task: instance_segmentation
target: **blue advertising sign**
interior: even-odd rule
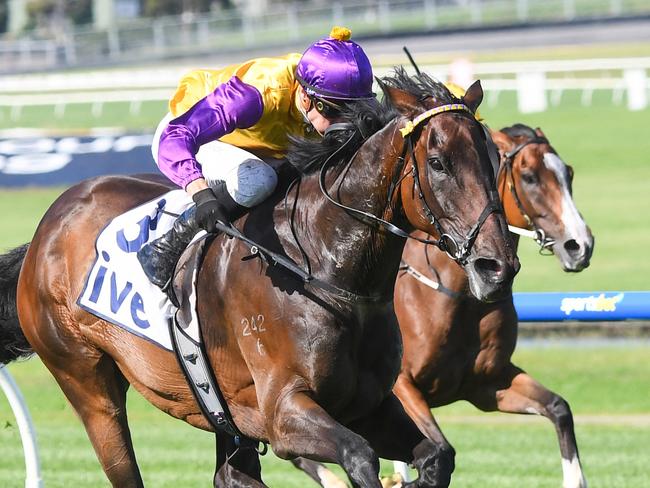
[[[120,135],[103,135],[91,137],[50,137],[46,136],[28,137],[0,138],[0,187],[45,186],[70,185],[91,177],[108,174],[159,173],[150,151],[152,134],[122,134]]]
[[[607,292],[588,292],[570,293],[566,292],[548,293],[514,293],[514,302],[520,321],[561,321],[568,320],[591,321],[648,320],[650,320],[650,292],[642,291],[609,291]]]

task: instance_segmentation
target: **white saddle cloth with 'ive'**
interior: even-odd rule
[[[170,229],[177,216],[194,204],[191,199],[183,190],[173,190],[151,201],[137,207],[113,219],[100,233],[96,242],[96,260],[87,277],[85,287],[78,300],[78,305],[90,313],[119,326],[168,350],[173,350],[169,330],[169,322],[176,309],[165,294],[147,278],[136,256],[137,251],[145,244],[159,237]],[[197,238],[204,234],[204,230],[195,237]]]

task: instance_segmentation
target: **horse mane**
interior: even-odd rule
[[[347,141],[352,137],[344,149],[337,156],[337,162],[348,161],[352,156],[370,136],[382,129],[400,113],[391,103],[387,96],[381,101],[374,99],[357,101],[345,105],[341,113],[342,122],[351,124],[350,129],[326,132],[325,136],[321,139],[290,136],[290,145],[287,157],[290,164],[303,174],[309,174],[314,172]],[[392,75],[381,78],[380,84],[407,92],[417,97],[425,110],[425,100],[430,99],[440,104],[459,102],[443,83],[429,76],[425,73],[410,76],[403,67],[395,67]]]
[[[384,77],[381,81],[386,85],[409,93],[417,97],[420,103],[424,105],[427,99],[431,99],[437,105],[453,103],[458,103],[461,101],[451,93],[444,83],[424,73],[417,74],[413,76],[409,75],[402,66],[394,68],[394,75]]]
[[[501,132],[512,138],[521,137],[525,137],[529,139],[537,138],[536,132],[530,127],[524,124],[518,123],[515,125],[501,129]]]
[[[350,124],[349,129],[338,130],[326,132],[323,138],[318,139],[290,136],[290,145],[287,157],[288,161],[303,174],[308,174],[314,172],[347,141],[352,137],[344,149],[337,156],[338,161],[349,160],[364,142],[368,138],[383,128],[393,119],[397,116],[397,112],[390,106],[375,99],[370,99],[344,105],[339,122]]]

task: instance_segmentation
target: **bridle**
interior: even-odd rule
[[[522,149],[531,144],[549,144],[548,139],[541,137],[534,137],[521,143],[511,150],[503,154],[503,163],[499,171],[505,170],[506,174],[504,180],[521,214],[524,218],[528,226],[534,234],[534,239],[540,247],[539,254],[553,255],[552,247],[556,241],[546,236],[545,231],[537,226],[524,208],[516,188],[513,173],[513,168],[514,158],[520,153]],[[510,227],[510,230],[521,235],[528,235],[518,231],[517,228]]]
[[[413,175],[415,187],[424,212],[429,221],[435,228],[440,237],[437,246],[451,258],[462,265],[466,264],[470,252],[481,228],[490,214],[495,213],[501,213],[502,207],[496,191],[490,191],[489,195],[490,199],[488,203],[481,213],[477,221],[465,236],[464,241],[460,244],[448,233],[444,231],[440,222],[435,216],[424,196],[414,148],[416,128],[438,114],[452,111],[470,114],[471,118],[475,120],[473,111],[461,103],[455,103],[433,108],[421,114],[411,121],[400,131],[405,139],[411,158],[412,167],[411,171]],[[425,165],[425,170],[428,170],[428,165]]]
[[[482,226],[490,214],[501,212],[502,208],[496,191],[490,191],[490,200],[480,215],[478,220],[466,235],[463,242],[459,244],[451,235],[445,232],[440,222],[431,209],[423,193],[416,159],[414,133],[419,133],[418,128],[437,115],[451,111],[469,113],[475,121],[474,114],[467,106],[461,103],[455,103],[439,106],[424,112],[412,120],[407,121],[406,125],[400,131],[405,141],[404,148],[398,160],[399,166],[397,174],[401,174],[407,158],[410,155],[411,169],[392,187],[391,194],[397,189],[407,174],[412,173],[414,181],[414,185],[425,214],[438,233],[439,239],[425,239],[412,235],[393,224],[370,213],[344,205],[331,197],[325,186],[325,175],[331,161],[335,161],[334,156],[341,150],[354,138],[354,134],[324,163],[320,170],[319,181],[321,191],[330,202],[338,207],[356,215],[369,225],[376,228],[381,227],[400,237],[413,239],[423,243],[436,246],[461,265],[465,265],[474,243]],[[334,124],[328,130],[349,130],[349,124]],[[354,156],[348,164],[354,161]]]

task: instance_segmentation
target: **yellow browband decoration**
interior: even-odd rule
[[[473,115],[473,113],[471,109],[465,105],[460,103],[454,103],[440,106],[426,111],[419,115],[414,119],[406,123],[405,127],[400,129],[402,136],[405,137],[414,131],[421,123],[438,114],[451,111],[466,111]]]

